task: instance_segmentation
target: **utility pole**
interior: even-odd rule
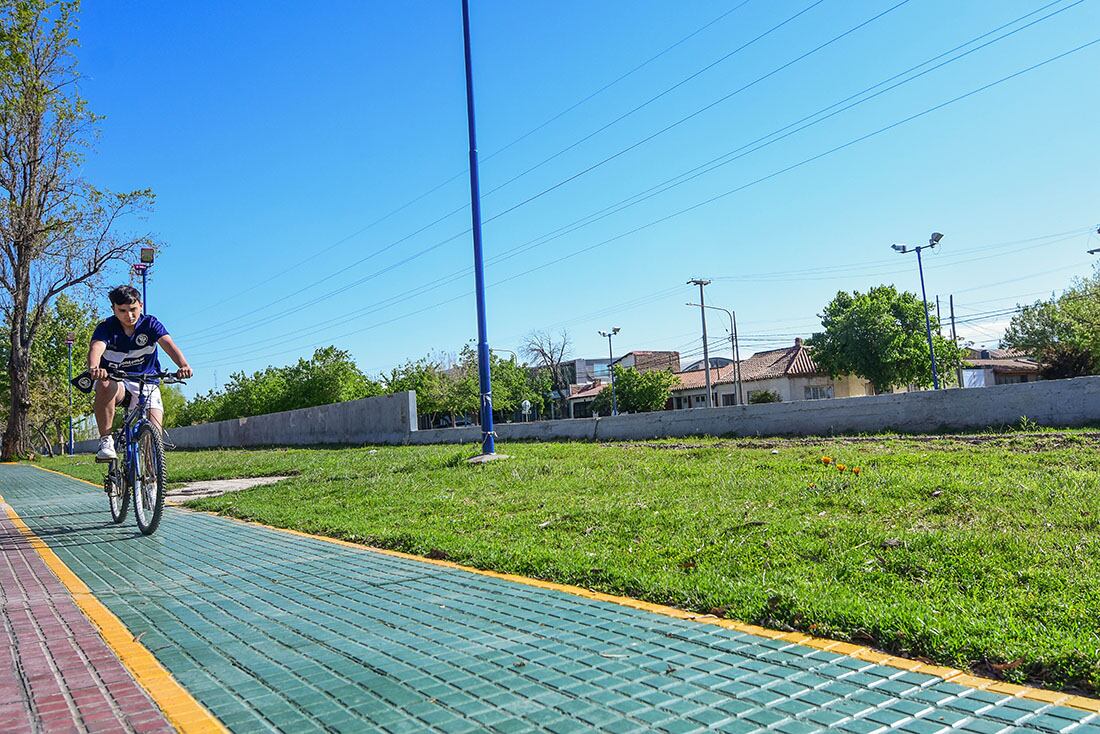
[[[470,187],[477,313],[480,402],[480,411],[482,434],[482,453],[474,461],[485,461],[496,458],[490,373],[490,353],[487,338],[487,322],[486,311],[478,162],[470,34],[469,0],[462,0],[465,72],[468,122]]]
[[[737,396],[737,405],[744,405],[741,368],[739,352],[739,342],[735,312],[731,311],[734,347],[734,356],[736,368]]]
[[[953,293],[949,298],[949,305],[951,324],[951,333],[952,341],[955,347],[958,348],[956,329],[955,314],[953,304]],[[957,387],[962,388],[963,386],[963,382],[962,367],[960,366],[956,369],[957,375]]]
[[[729,316],[730,320],[731,355],[733,359],[733,369],[735,384],[735,404],[743,404],[741,393],[741,382],[739,352],[735,312],[721,307],[702,304],[690,303],[686,303],[687,306],[713,309],[723,311]]]
[[[706,396],[706,407],[713,407],[711,378],[710,373],[709,348],[707,341],[707,331],[706,327],[704,287],[712,282],[707,279],[694,279],[687,282],[690,285],[696,285],[699,287],[700,301],[699,303],[702,322],[702,332],[705,376]]]
[[[940,387],[931,331],[928,305],[923,275],[923,269],[921,255],[921,250],[934,248],[942,239],[942,233],[933,232],[929,240],[929,244],[912,248],[904,244],[893,244],[892,248],[896,251],[903,254],[911,251],[916,253],[918,262],[926,327],[926,333],[930,356],[933,380],[935,390],[939,391]]]
[[[940,303],[940,298],[937,294],[936,298],[937,320],[938,324],[937,329],[937,333],[942,337],[942,321]]]
[[[612,406],[611,415],[613,416],[617,415],[617,404],[614,375],[612,363],[614,362],[612,343],[612,337],[620,332],[620,327],[613,327],[609,332],[599,331],[600,336],[607,338],[609,346],[609,362],[608,367],[610,379]]]

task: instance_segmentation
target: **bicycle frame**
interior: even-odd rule
[[[151,384],[159,387],[160,380],[155,378],[151,381],[145,376],[134,375],[135,379],[128,380],[139,384],[137,404],[126,412],[121,430],[121,434],[125,443],[125,460],[126,476],[129,486],[134,486],[136,478],[135,474],[138,465],[137,446],[136,439],[142,427],[150,422],[147,416],[147,409],[148,397],[146,387]]]

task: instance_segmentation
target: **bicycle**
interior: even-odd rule
[[[161,430],[148,418],[148,386],[185,382],[174,373],[165,372],[144,374],[128,373],[117,370],[108,370],[108,379],[114,382],[129,382],[138,384],[136,404],[129,408],[121,427],[114,436],[118,458],[108,460],[108,471],[104,481],[104,489],[108,496],[113,523],[120,524],[125,520],[131,495],[133,499],[135,519],[142,535],[150,535],[157,529],[163,512],[165,492],[165,474],[164,445]]]

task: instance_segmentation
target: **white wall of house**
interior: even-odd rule
[[[813,376],[783,377],[743,382],[743,393],[747,403],[755,392],[770,391],[778,393],[782,402],[789,402],[810,399],[821,399],[829,397],[848,397],[870,395],[874,394],[873,387],[865,380],[852,375],[835,379],[825,376]],[[673,392],[673,409],[680,409],[691,407],[705,407],[705,387]],[[719,407],[733,405],[733,396],[736,391],[735,383],[723,383],[711,386],[715,396],[714,405]],[[679,405],[675,398],[680,398]]]

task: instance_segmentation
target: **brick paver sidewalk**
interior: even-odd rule
[[[904,731],[920,734],[942,731],[1100,733],[1100,717],[1087,711],[983,691],[809,647],[674,618],[547,589],[170,508],[155,536],[140,538],[131,524],[111,526],[104,497],[87,485],[22,466],[0,466],[0,493],[63,561],[193,695],[233,731],[459,732],[690,731]]]
[[[0,507],[0,681],[0,733],[17,734],[36,732],[169,732],[173,729],[74,602],[71,595]]]

